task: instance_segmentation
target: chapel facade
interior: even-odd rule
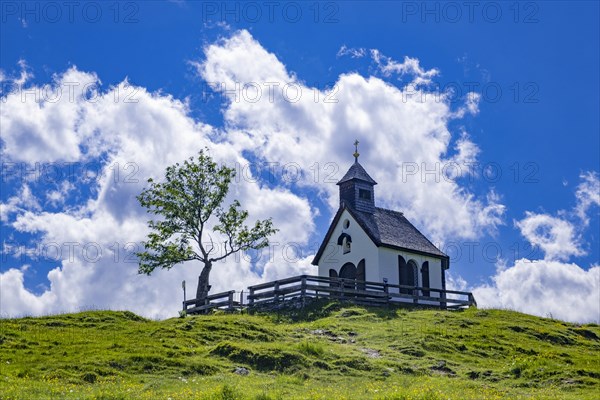
[[[440,250],[413,225],[402,212],[377,207],[375,200],[375,187],[377,183],[366,171],[358,161],[358,152],[354,152],[355,162],[338,183],[340,205],[312,263],[318,267],[318,276],[350,279],[364,281],[422,287],[420,295],[431,297],[440,297],[439,292],[425,290],[431,288],[445,290],[445,272],[449,267],[449,257]],[[409,289],[395,288],[399,293],[409,293]]]

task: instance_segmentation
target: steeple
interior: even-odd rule
[[[358,140],[354,141],[355,151],[353,155],[355,159],[354,163],[347,172],[337,184],[340,188],[340,206],[344,204],[356,210],[371,213],[375,212],[374,195],[374,187],[377,183],[369,175],[358,161],[359,154],[358,151]]]

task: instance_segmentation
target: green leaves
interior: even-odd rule
[[[225,255],[217,258],[214,261],[224,258],[228,255],[240,251],[245,251],[251,249],[259,249],[268,246],[268,237],[278,231],[273,226],[271,218],[261,221],[256,221],[255,225],[250,230],[244,223],[248,216],[247,211],[241,210],[240,204],[236,199],[227,211],[218,210],[217,214],[220,224],[215,226],[214,230],[227,236],[228,240],[225,244]]]
[[[157,268],[171,269],[175,264],[196,259],[206,264],[223,259],[236,252],[262,248],[268,245],[268,237],[277,231],[273,227],[271,219],[256,222],[252,229],[243,224],[248,216],[248,212],[242,209],[240,203],[236,200],[224,211],[221,205],[227,195],[231,181],[235,176],[235,171],[225,166],[218,166],[204,149],[197,156],[171,166],[166,169],[164,182],[155,182],[152,178],[148,180],[149,187],[143,190],[137,198],[141,205],[146,208],[148,213],[158,216],[158,220],[150,220],[147,225],[152,229],[144,246],[144,251],[137,254],[139,258],[139,273],[150,274]],[[216,246],[205,247],[206,224],[213,214],[219,221],[213,231],[223,234],[224,252],[210,256]]]

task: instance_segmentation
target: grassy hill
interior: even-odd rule
[[[234,399],[466,399],[536,398],[596,399],[600,389],[600,327],[592,324],[581,326],[508,311],[472,309],[460,312],[429,310],[373,309],[335,304],[317,305],[303,311],[260,315],[225,314],[154,321],[144,319],[130,312],[95,311],[36,318],[0,320],[0,398],[5,399]]]

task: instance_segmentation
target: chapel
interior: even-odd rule
[[[445,272],[449,267],[449,257],[440,250],[410,222],[402,212],[383,208],[376,206],[375,195],[376,182],[359,162],[358,140],[355,144],[354,162],[343,177],[336,183],[339,187],[339,207],[312,263],[318,267],[318,276],[421,287],[421,296],[439,297],[441,292],[425,290],[431,288],[445,290]],[[409,289],[396,288],[399,293],[410,293]],[[391,187],[384,190],[392,191],[398,189]]]

